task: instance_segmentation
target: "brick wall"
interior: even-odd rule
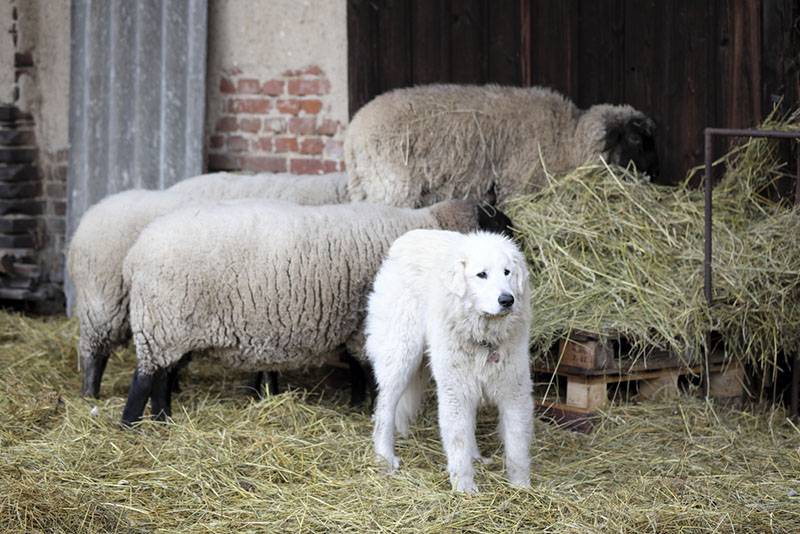
[[[230,69],[222,74],[219,81],[219,91],[222,96],[220,105],[221,109],[215,110],[218,117],[209,134],[207,142],[209,171],[240,170],[255,172],[290,172],[296,174],[318,174],[344,170],[342,141],[344,125],[330,117],[330,81],[319,67],[311,66],[299,70],[285,71],[281,76],[267,79],[255,79],[237,69]]]

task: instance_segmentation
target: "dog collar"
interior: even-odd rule
[[[487,363],[495,363],[499,362],[500,358],[500,354],[496,346],[492,344],[485,340],[480,340],[477,344],[482,347],[488,349]]]

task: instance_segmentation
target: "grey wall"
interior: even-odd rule
[[[69,125],[70,150],[68,182],[67,233],[71,235],[85,210],[107,195],[131,188],[163,189],[185,178],[202,172],[208,0],[72,0],[71,15],[70,120]]]

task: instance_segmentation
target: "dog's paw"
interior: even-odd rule
[[[474,494],[478,493],[478,488],[474,480],[470,478],[462,477],[451,481],[452,487],[454,491],[469,494]]]
[[[511,485],[517,488],[524,489],[530,489],[531,487],[530,476],[527,474],[518,474],[514,475],[509,473],[509,481]]]
[[[486,457],[479,454],[478,455],[473,457],[473,461],[474,460],[484,465],[489,465],[493,463],[494,459],[490,457]]]
[[[376,460],[378,464],[383,466],[386,470],[386,474],[391,474],[395,472],[399,468],[400,464],[400,459],[396,456],[392,454],[387,453],[387,454],[378,453],[376,456]]]

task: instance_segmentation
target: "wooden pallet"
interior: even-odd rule
[[[554,385],[557,376],[560,384],[566,383],[565,391],[554,400],[549,396],[537,399],[537,410],[545,416],[567,427],[584,432],[591,430],[598,412],[610,404],[609,390],[619,390],[623,382],[628,392],[635,391],[634,400],[644,400],[676,396],[680,394],[679,382],[681,377],[702,378],[704,371],[702,364],[687,365],[675,355],[665,351],[651,351],[647,356],[634,361],[615,357],[614,352],[609,344],[587,337],[578,338],[562,341],[560,348],[560,363],[556,366],[538,365],[533,368],[537,377],[549,380],[549,385]],[[744,368],[736,362],[728,361],[720,354],[712,354],[709,359],[709,396],[730,402],[739,400],[743,393]]]

